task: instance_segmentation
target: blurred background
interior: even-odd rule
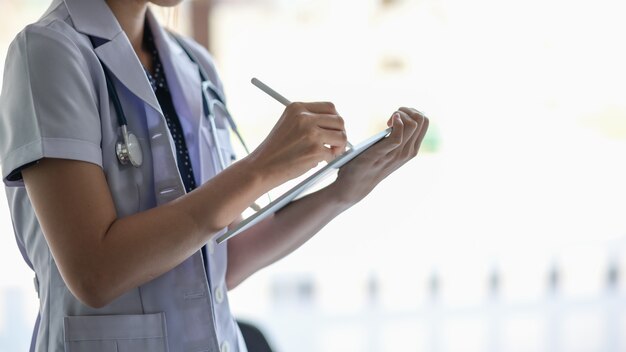
[[[294,101],[331,100],[346,120],[348,135],[353,144],[382,129],[392,112],[400,106],[414,106],[430,117],[431,125],[420,156],[392,175],[361,203],[344,213],[298,251],[255,275],[230,293],[232,308],[238,318],[258,325],[276,351],[465,351],[626,351],[626,41],[626,3],[618,0],[195,0],[186,1],[175,10],[157,10],[166,25],[196,38],[214,54],[227,94],[230,108],[250,146],[260,144],[282,112],[282,107],[248,83],[254,75]],[[31,273],[18,252],[6,203],[0,203],[0,351],[26,351],[38,306]],[[44,13],[51,0],[0,0],[0,63],[4,62],[8,45],[18,31]]]

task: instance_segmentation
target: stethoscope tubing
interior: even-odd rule
[[[222,171],[226,168],[226,164],[222,154],[219,139],[217,135],[217,127],[215,121],[215,115],[213,109],[214,105],[210,103],[206,103],[210,101],[207,96],[208,82],[205,80],[202,84],[202,92],[208,112],[209,113],[205,115],[208,117],[212,137],[218,157],[221,168]]]

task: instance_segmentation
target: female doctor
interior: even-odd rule
[[[55,0],[42,18],[17,35],[8,52],[0,104],[0,159],[17,242],[27,263],[33,268],[41,304],[31,351],[246,351],[245,345],[230,311],[226,293],[256,271],[295,250],[339,214],[366,196],[380,181],[417,154],[429,121],[415,109],[401,108],[388,120],[392,134],[343,168],[333,184],[289,205],[284,210],[220,246],[213,241],[256,199],[269,190],[340,154],[347,144],[344,124],[331,102],[295,103],[288,106],[266,139],[250,155],[224,169],[217,160],[221,158],[230,163],[232,154],[225,109],[217,109],[213,120],[207,119],[201,81],[213,86],[207,94],[210,99],[223,100],[221,84],[209,54],[195,42],[173,36],[161,27],[147,7],[148,0]],[[153,0],[158,5],[171,6],[182,0]]]

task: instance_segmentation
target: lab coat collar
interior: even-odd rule
[[[104,39],[104,43],[94,49],[96,54],[102,62],[121,83],[134,94],[157,111],[161,112],[158,101],[151,87],[143,67],[129,41],[119,24],[113,13],[104,0],[64,0],[73,23],[76,30],[87,35]]]
[[[75,28],[78,31],[85,34],[98,37],[107,40],[111,40],[121,33],[122,30],[116,18],[104,0],[63,0],[65,3]]]
[[[172,37],[158,22],[149,8],[146,15],[148,24],[150,26],[155,44],[158,51],[172,96],[173,103],[178,114],[189,118],[193,125],[194,131],[198,130],[202,112],[202,98],[201,83],[198,66],[188,57],[186,53],[177,42]]]

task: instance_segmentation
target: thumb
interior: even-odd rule
[[[397,111],[393,113],[389,119],[388,118],[387,125],[388,127],[392,127],[393,123],[393,118]]]

